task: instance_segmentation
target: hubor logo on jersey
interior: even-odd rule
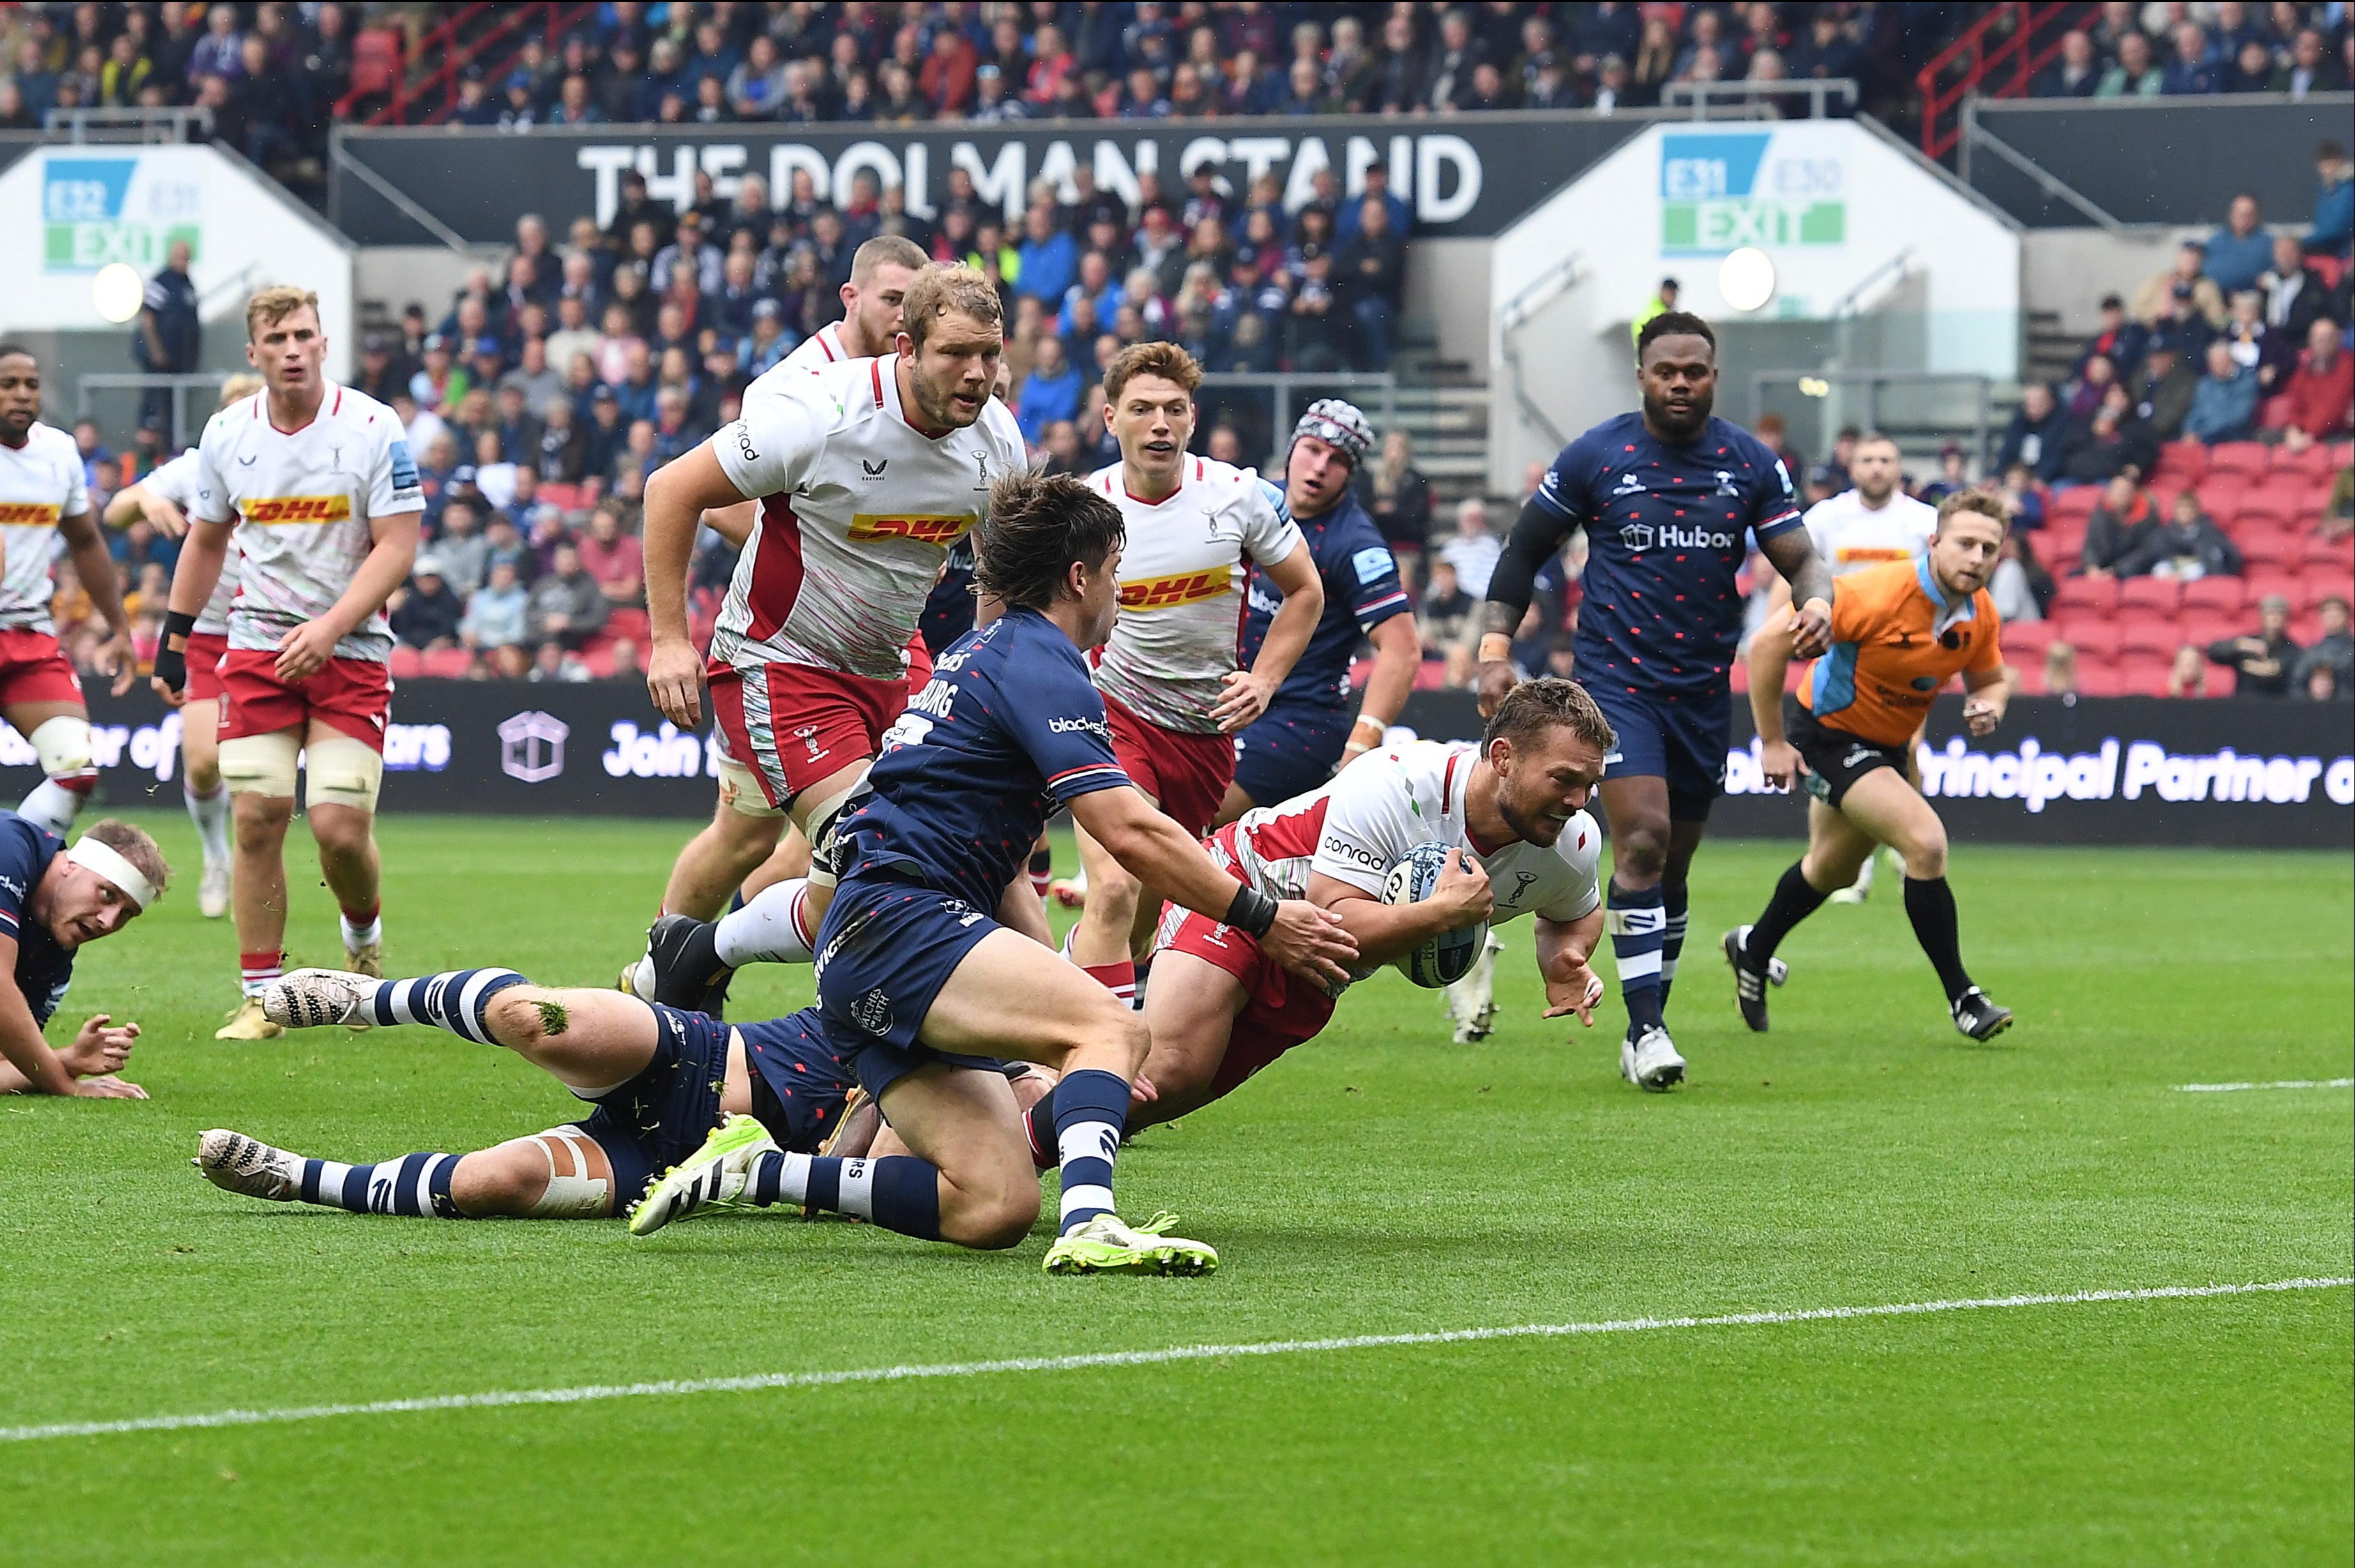
[[[352,504],[347,493],[330,496],[299,496],[257,499],[244,503],[240,509],[243,522],[258,524],[327,524],[348,520],[352,515]]]
[[[1623,526],[1620,531],[1621,543],[1631,553],[1642,553],[1653,549],[1725,549],[1734,548],[1740,541],[1740,534],[1711,530],[1704,528],[1631,523]]]
[[[0,502],[0,526],[56,527],[62,510],[59,505],[51,503]]]
[[[978,520],[971,513],[953,515],[928,515],[903,517],[856,514],[846,537],[856,542],[898,538],[945,547],[966,535]]]
[[[1231,574],[1229,569],[1223,568],[1122,583],[1119,604],[1124,612],[1146,612],[1199,603],[1226,595],[1231,592]]]

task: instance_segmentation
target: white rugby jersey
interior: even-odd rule
[[[828,324],[805,339],[772,369],[777,370],[793,369],[814,373],[829,366],[857,357],[847,349],[840,336],[840,322]]]
[[[1333,878],[1380,898],[1389,872],[1419,844],[1436,842],[1470,851],[1490,879],[1494,901],[1492,927],[1533,912],[1561,923],[1580,919],[1599,906],[1600,830],[1588,812],[1574,813],[1550,848],[1520,840],[1490,853],[1471,841],[1465,824],[1465,798],[1479,752],[1478,742],[1416,742],[1369,752],[1316,791],[1246,813],[1235,825],[1236,864],[1258,891],[1281,900],[1304,898],[1313,871]]]
[[[1804,522],[1817,552],[1836,577],[1886,561],[1913,559],[1924,548],[1936,530],[1936,508],[1896,490],[1879,510],[1867,507],[1859,491],[1850,489],[1816,504],[1805,515]]]
[[[0,545],[5,545],[5,576],[0,578],[0,630],[53,631],[51,567],[61,519],[90,511],[91,504],[82,458],[71,434],[37,421],[30,426],[23,447],[0,446]]]
[[[1179,487],[1156,505],[1129,495],[1118,463],[1093,474],[1088,482],[1117,505],[1128,528],[1121,565],[1120,615],[1094,675],[1098,687],[1140,717],[1167,730],[1206,734],[1218,732],[1209,712],[1224,695],[1223,677],[1236,669],[1244,585],[1251,563],[1273,567],[1302,545],[1303,536],[1290,517],[1282,489],[1251,471],[1191,454],[1185,457]]]
[[[141,483],[152,492],[174,503],[186,515],[195,504],[199,457],[193,447],[155,468]],[[234,532],[228,549],[218,583],[197,617],[194,629],[196,635],[224,635],[228,630],[228,617],[237,588],[240,550]]]
[[[266,389],[230,405],[211,418],[200,441],[193,519],[238,523],[233,538],[241,558],[240,584],[228,619],[231,649],[273,651],[285,632],[325,614],[350,587],[355,574],[373,548],[370,519],[424,510],[419,477],[398,419],[387,406],[354,389],[331,383],[313,421],[295,432],[280,432],[269,418]],[[386,662],[393,643],[380,606],[336,646],[333,656]]]
[[[917,429],[901,411],[893,359],[861,358],[829,366],[815,375],[783,363],[758,378],[745,392],[742,416],[712,437],[713,453],[738,491],[762,502],[716,624],[711,660],[743,670],[769,664],[802,665],[879,679],[900,679],[906,669],[906,649],[950,546],[968,533],[986,513],[993,483],[1027,466],[1027,450],[1012,415],[993,397],[974,425],[934,438]]]

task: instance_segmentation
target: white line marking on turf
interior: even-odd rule
[[[2327,1080],[2304,1080],[2264,1082],[2244,1082],[2212,1083],[2190,1083],[2175,1086],[2179,1093],[2222,1093],[2248,1091],[2330,1089],[2355,1087],[2355,1078],[2338,1078]]]
[[[2189,1299],[2331,1289],[2355,1285],[2355,1275],[2243,1283],[2168,1286],[1657,1318],[1654,1317],[1220,1345],[1001,1360],[483,1392],[363,1403],[243,1410],[0,1428],[0,1444],[58,1438],[290,1423],[336,1417],[594,1402],[627,1398],[684,1395],[1147,1365],[1230,1358],[1676,1329],[1779,1325],[2062,1305]]]

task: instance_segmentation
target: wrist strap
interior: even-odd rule
[[[188,637],[193,634],[197,617],[194,614],[167,610],[163,622],[161,645],[185,653]]]
[[[1272,927],[1277,912],[1277,901],[1250,886],[1240,886],[1221,923],[1255,938],[1263,937]]]

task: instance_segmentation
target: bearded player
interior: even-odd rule
[[[1094,671],[1119,763],[1135,787],[1196,839],[1208,832],[1235,773],[1234,733],[1260,719],[1287,677],[1323,613],[1324,593],[1316,562],[1284,507],[1282,491],[1255,474],[1189,453],[1200,368],[1183,348],[1148,342],[1124,349],[1105,371],[1105,424],[1120,443],[1122,460],[1087,481],[1123,512],[1127,541],[1121,557],[1121,613]],[[1147,954],[1162,902],[1082,831],[1077,836],[1089,890],[1085,910],[1068,941],[1069,956],[1124,1000],[1135,999],[1134,960]],[[1256,571],[1284,599],[1249,668],[1237,668],[1238,605],[1244,581]]]
[[[722,730],[719,797],[713,819],[678,855],[664,893],[663,912],[715,919],[740,887],[748,897],[776,882],[805,874],[809,859],[808,844],[797,832],[785,836],[785,812],[771,805],[747,769],[729,752]],[[887,357],[895,352],[906,290],[928,261],[922,251],[902,236],[879,236],[861,244],[853,254],[850,277],[838,291],[847,315],[807,337],[762,379],[793,371],[813,374],[847,359]],[[739,500],[708,513],[703,519],[741,551],[757,519],[757,502]]]
[[[647,485],[645,536],[655,645],[647,682],[656,708],[683,729],[699,725],[703,677],[732,760],[765,807],[784,811],[815,848],[810,876],[775,884],[715,926],[682,914],[665,915],[649,934],[655,1001],[696,1008],[712,1006],[729,970],[752,960],[806,962],[835,880],[831,840],[888,728],[908,701],[909,645],[947,552],[985,515],[993,482],[1027,465],[1027,451],[1011,415],[992,395],[1003,341],[997,292],[975,269],[930,267],[909,286],[895,354],[831,365],[815,376],[780,365],[747,389],[741,418],[655,475]],[[694,530],[703,511],[757,498],[761,515],[738,563],[705,668],[687,634],[685,584]]]
[[[200,914],[215,920],[228,913],[231,884],[230,797],[218,771],[218,735],[222,691],[220,670],[228,647],[228,614],[237,589],[237,560],[233,543],[219,580],[188,635],[186,655],[188,680],[180,739],[184,803],[199,837],[203,863],[197,898]],[[186,512],[195,500],[198,458],[193,447],[155,468],[145,478],[119,491],[106,505],[104,521],[118,529],[142,517],[165,538],[179,539],[186,534]],[[261,389],[261,378],[244,373],[228,378],[221,387],[220,407],[225,409]]]
[[[1535,576],[1576,528],[1586,528],[1590,549],[1576,641],[1576,671],[1616,734],[1600,792],[1614,850],[1608,920],[1628,1024],[1621,1052],[1621,1074],[1645,1090],[1664,1091],[1684,1079],[1685,1064],[1665,1025],[1664,1007],[1684,941],[1689,868],[1722,783],[1731,729],[1731,667],[1745,608],[1735,583],[1752,534],[1799,600],[1796,645],[1804,655],[1822,652],[1828,635],[1830,577],[1804,529],[1788,473],[1763,443],[1710,413],[1718,370],[1714,333],[1698,315],[1668,311],[1644,323],[1636,352],[1644,407],[1591,429],[1563,450],[1514,525],[1489,585],[1480,651],[1482,710],[1490,712],[1517,678],[1509,660],[1512,637],[1527,610]]]
[[[82,459],[71,434],[40,421],[40,364],[29,348],[0,343],[0,716],[30,743],[45,776],[17,807],[20,815],[50,833],[64,836],[98,780],[88,714],[79,677],[59,645],[51,613],[51,560],[62,538],[80,581],[112,634],[98,656],[112,677],[114,696],[128,690],[136,661],[115,568],[91,511]]]
[[[1735,972],[1738,1006],[1751,1029],[1764,1033],[1769,1023],[1764,982],[1781,940],[1849,880],[1879,844],[1903,858],[1903,905],[1923,950],[1938,976],[1955,1028],[1976,1041],[1992,1039],[2014,1019],[1974,984],[1961,961],[1955,901],[1946,878],[1947,838],[1941,820],[1910,776],[1914,744],[1934,699],[1959,673],[1966,687],[1964,722],[1975,737],[1991,734],[2003,718],[2008,699],[1997,613],[1987,587],[2009,523],[2001,499],[1977,490],[1947,496],[1936,509],[1937,532],[1921,555],[1843,576],[1833,588],[1830,650],[1810,665],[1785,735],[1782,683],[1792,644],[1787,613],[1770,620],[1752,642],[1752,698],[1765,781],[1779,790],[1799,777],[1809,794],[1809,848],[1785,874],[1757,923],[1725,933],[1721,945]]]
[[[382,974],[381,867],[373,834],[391,689],[386,600],[407,578],[417,551],[424,497],[397,417],[383,403],[323,375],[327,345],[313,293],[278,285],[257,293],[247,305],[248,360],[261,374],[265,389],[213,416],[201,438],[194,500],[154,672],[156,688],[176,707],[186,699],[189,640],[226,568],[233,534],[241,571],[221,668],[220,773],[230,789],[236,837],[231,897],[240,949],[242,1000],[215,1038],[257,1040],[280,1034],[255,998],[282,974],[288,895],[283,849],[294,806],[298,756],[308,775],[305,810],[326,885],[336,899],[347,969]]]
[[[485,967],[391,981],[326,970],[298,970],[263,989],[261,1005],[273,1021],[289,1028],[429,1026],[474,1043],[506,1049],[545,1071],[591,1108],[580,1119],[460,1156],[427,1150],[359,1165],[306,1157],[226,1128],[200,1133],[194,1166],[216,1186],[245,1196],[379,1214],[437,1218],[601,1219],[627,1212],[658,1175],[688,1157],[725,1117],[750,1116],[778,1153],[800,1160],[805,1205],[871,1219],[872,1165],[839,1140],[847,1101],[858,1092],[848,1053],[833,1047],[815,1008],[781,1019],[736,1026],[607,990],[540,987],[510,969]],[[1028,1071],[1011,1083],[1017,1106],[1026,1107],[1045,1093],[1047,1079]],[[764,1195],[754,1170],[748,1200]]]
[[[1937,528],[1938,509],[1903,492],[1901,452],[1893,438],[1875,431],[1858,441],[1849,465],[1853,487],[1809,507],[1803,519],[1817,553],[1827,565],[1834,580],[1881,563],[1913,560],[1927,546]],[[1869,896],[1873,878],[1873,857],[1865,856],[1854,884],[1831,894],[1832,902],[1860,903]],[[1769,618],[1791,602],[1788,583],[1778,576],[1770,588]]]

